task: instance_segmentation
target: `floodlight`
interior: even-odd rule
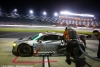
[[[43,12],[43,15],[47,15],[47,13],[45,12]]]
[[[17,12],[17,9],[14,9],[14,12]]]
[[[54,13],[54,16],[58,16],[58,13]]]
[[[31,11],[28,13],[33,14],[33,10],[29,10]]]

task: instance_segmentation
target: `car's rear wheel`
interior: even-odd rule
[[[21,44],[20,46],[19,44],[18,50],[18,54],[23,57],[27,57],[32,56],[33,51],[31,47],[32,46],[30,46],[27,44]]]

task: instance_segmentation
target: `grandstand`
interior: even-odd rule
[[[53,23],[56,25],[66,26],[79,27],[85,27],[96,28],[100,28],[100,23],[98,21],[97,22],[95,18],[90,16],[89,18],[89,16],[85,16],[84,18],[84,16],[80,16],[70,15],[59,15],[57,23]]]
[[[38,18],[39,19],[36,18],[32,19],[20,18],[6,17],[0,17],[0,25],[51,25],[50,22],[49,23],[46,19],[42,19]]]
[[[86,17],[82,16],[70,15],[62,15],[60,14],[59,16],[55,17],[51,17],[39,16],[41,17],[37,16],[29,16],[15,15],[6,14],[2,14],[1,16],[0,14],[0,25],[47,25],[52,26],[50,25],[64,26],[80,27],[85,27],[96,28],[100,28],[100,23],[93,18],[95,17],[85,16]]]

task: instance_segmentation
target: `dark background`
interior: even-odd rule
[[[100,11],[99,7],[100,9],[99,0],[0,0],[0,7],[3,12],[10,13],[13,9],[17,8],[15,9],[18,9],[18,13],[21,14],[27,14],[30,9],[34,9],[33,10],[36,15],[38,15],[42,14],[43,11],[45,11],[50,14],[47,15],[51,15],[55,12],[60,12],[62,10],[66,10],[76,13],[82,13],[91,14],[95,15],[96,18],[100,20]]]

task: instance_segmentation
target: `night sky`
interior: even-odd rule
[[[28,10],[33,9],[33,10],[36,15],[40,14],[44,11],[47,11],[45,12],[49,13],[49,15],[53,14],[55,12],[60,12],[62,10],[66,10],[76,13],[83,13],[92,14],[96,16],[98,18],[100,18],[100,5],[99,0],[0,0],[0,6],[1,10],[7,13],[10,13],[13,9],[17,8],[15,9],[18,9],[18,13],[21,14],[27,14],[28,12]]]

